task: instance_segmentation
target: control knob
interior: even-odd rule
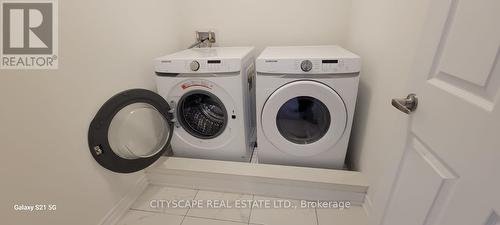
[[[192,61],[190,64],[190,69],[193,71],[198,71],[200,67],[200,66],[199,62],[196,61]]]
[[[302,71],[307,72],[311,71],[312,67],[312,62],[309,60],[305,60],[301,62],[301,67]]]

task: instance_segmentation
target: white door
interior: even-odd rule
[[[422,40],[416,60],[411,89],[418,97],[418,107],[412,114],[407,146],[382,224],[391,225],[500,225],[500,105],[499,101],[500,81],[500,0],[437,0],[432,2],[429,11],[428,21],[425,26]]]

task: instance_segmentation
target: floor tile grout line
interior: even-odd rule
[[[159,211],[150,211],[141,209],[137,209],[129,208],[129,211],[137,211],[151,213],[160,214],[164,214],[163,212]],[[172,215],[182,216],[183,215],[173,214],[169,214]]]
[[[185,214],[182,218],[181,223],[180,221],[179,225],[182,225],[186,217],[186,216]]]
[[[197,216],[190,216],[186,215],[185,217],[193,218],[202,219],[214,220],[219,221],[230,222],[243,224],[247,224],[246,222],[238,221],[231,220],[227,220],[216,218],[203,217]]]
[[[196,196],[197,198],[199,191],[200,193],[200,189],[192,189],[197,191],[196,192],[192,200],[194,200],[192,201],[196,200]],[[187,216],[189,212],[191,209],[191,207],[188,207],[188,209],[185,214],[184,216]]]
[[[228,194],[245,195],[253,195],[252,193],[244,192],[239,192],[227,191],[221,190],[205,189],[200,189],[198,190],[206,192],[221,193]],[[269,197],[271,197],[270,195]]]
[[[248,224],[250,224],[252,212],[253,210],[253,203],[250,207],[250,211],[248,219]],[[255,199],[255,195],[253,193],[252,196],[252,204],[254,200]]]
[[[315,212],[316,220],[316,224],[319,225],[319,221],[317,208],[316,207],[314,208]]]
[[[188,213],[191,208],[192,207],[188,207],[188,211],[187,209],[186,212],[183,217],[180,224],[178,225],[182,225],[182,224],[184,221]],[[196,191],[195,195],[194,195],[192,200],[194,200],[196,197],[199,191],[199,189],[191,189],[189,190],[194,190]],[[187,189],[186,187],[185,189]]]
[[[191,208],[192,207],[188,207],[188,209],[184,215],[180,224],[178,225],[182,225],[184,221],[187,216],[188,213]],[[196,192],[193,198],[193,200],[195,199],[199,191],[199,189],[193,189],[191,190],[196,190]]]

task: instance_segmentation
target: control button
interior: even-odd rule
[[[190,68],[192,71],[196,71],[199,70],[200,66],[200,64],[196,61],[192,61],[190,64]]]
[[[302,71],[307,72],[308,72],[312,69],[312,65],[313,66],[311,61],[309,60],[305,60],[301,62],[301,67]]]

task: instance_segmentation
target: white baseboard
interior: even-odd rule
[[[295,199],[314,200],[335,200],[350,201],[354,205],[362,205],[368,188],[362,175],[358,172],[329,170],[309,168],[268,165],[206,160],[175,158],[171,157],[159,165],[146,171],[150,184],[196,189],[253,194],[274,197]]]
[[[145,174],[143,177],[141,177],[131,190],[106,214],[99,224],[100,225],[112,225],[116,224],[121,217],[129,210],[132,205],[136,200],[144,191],[149,184],[149,183]]]

